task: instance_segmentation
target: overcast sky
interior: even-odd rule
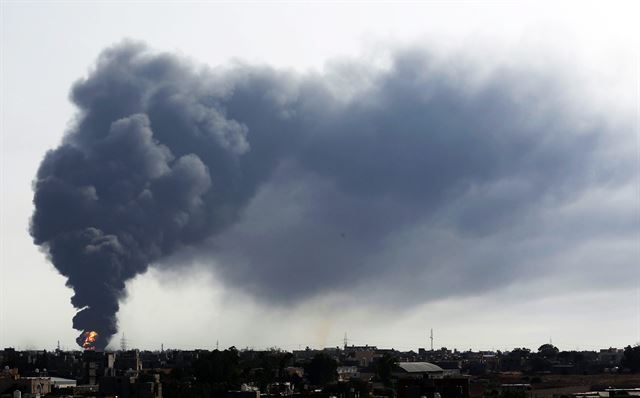
[[[21,348],[76,348],[71,288],[33,241],[28,228],[33,209],[33,183],[46,151],[59,146],[66,131],[72,133],[66,142],[90,155],[66,182],[96,179],[109,186],[130,176],[105,176],[99,165],[109,161],[137,168],[120,148],[130,148],[133,159],[145,159],[142,185],[161,198],[155,179],[191,180],[178,188],[194,197],[170,199],[185,206],[162,208],[172,221],[178,214],[209,221],[178,230],[154,222],[142,225],[163,235],[161,254],[146,255],[151,268],[139,267],[125,283],[112,348],[124,332],[130,345],[141,349],[215,347],[281,347],[287,349],[341,345],[345,332],[352,343],[411,349],[428,346],[429,329],[434,328],[436,346],[481,349],[535,348],[551,339],[562,349],[591,349],[640,343],[640,32],[636,20],[640,7],[630,3],[448,2],[390,4],[115,2],[2,2],[0,309],[0,345]],[[190,126],[208,124],[216,140],[212,143],[190,135]],[[133,87],[140,102],[123,102],[120,86]],[[51,215],[36,236],[51,245]],[[115,225],[100,224],[107,236],[117,236],[121,219],[109,218]],[[103,130],[112,138],[98,143],[92,139]],[[60,172],[54,160],[40,174]],[[111,115],[105,104],[123,108]],[[168,231],[179,237],[167,243]]]

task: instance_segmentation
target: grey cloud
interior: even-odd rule
[[[139,44],[123,43],[104,51],[91,74],[74,85],[71,96],[79,111],[74,124],[61,145],[45,156],[36,179],[31,233],[36,243],[46,248],[52,261],[74,289],[73,305],[80,310],[73,321],[78,330],[96,330],[104,336],[98,347],[104,347],[116,330],[116,315],[126,281],[145,271],[151,263],[170,268],[191,260],[215,264],[217,274],[237,286],[243,286],[274,304],[352,288],[377,290],[386,283],[391,289],[426,301],[438,295],[459,294],[509,283],[530,263],[524,243],[528,224],[537,228],[536,213],[569,203],[594,187],[625,184],[629,178],[629,159],[618,158],[613,168],[609,162],[611,135],[598,114],[577,113],[559,78],[512,67],[501,68],[478,84],[463,75],[474,71],[470,63],[438,63],[423,49],[396,50],[389,69],[375,70],[357,62],[318,76],[244,65],[214,69],[201,68],[170,54],[154,54]],[[350,80],[339,71],[365,71],[366,77]],[[510,229],[521,237],[504,239]]]

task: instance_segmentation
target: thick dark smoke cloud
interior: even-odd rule
[[[517,68],[503,68],[479,81],[473,75],[473,64],[437,61],[422,49],[396,50],[388,68],[376,69],[355,61],[320,76],[239,65],[226,69],[201,68],[170,54],[154,54],[140,44],[124,43],[104,51],[90,75],[75,84],[70,95],[79,113],[60,146],[47,154],[37,173],[31,234],[74,290],[72,304],[79,310],[72,323],[77,330],[98,330],[101,349],[116,332],[116,315],[128,281],[155,263],[172,267],[193,255],[201,262],[215,263],[219,276],[275,303],[351,288],[360,281],[384,280],[392,290],[419,291],[426,271],[440,278],[430,295],[487,287],[499,279],[510,280],[517,271],[509,261],[527,254],[523,246],[481,245],[486,237],[513,230],[532,219],[536,208],[569,202],[593,186],[625,181],[624,160],[606,168],[610,135],[601,119],[581,112],[558,78]]]

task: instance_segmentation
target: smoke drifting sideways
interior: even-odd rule
[[[154,53],[140,43],[124,42],[103,51],[91,73],[72,87],[71,98],[79,112],[59,147],[47,153],[36,175],[31,234],[75,292],[70,302],[79,310],[72,321],[74,329],[97,332],[96,349],[104,349],[117,330],[117,314],[127,281],[146,271],[148,267],[186,249],[215,255],[218,246],[223,265],[255,275],[257,285],[269,286],[268,275],[295,274],[298,292],[320,290],[335,271],[380,245],[393,232],[434,216],[442,206],[471,191],[479,192],[502,181],[516,181],[520,191],[506,202],[494,201],[494,211],[479,205],[477,214],[468,209],[457,220],[458,228],[481,234],[495,226],[482,219],[518,215],[527,204],[543,197],[561,199],[591,182],[602,141],[597,120],[577,127],[568,122],[566,101],[552,78],[506,67],[478,83],[464,77],[468,63],[440,65],[423,49],[407,48],[393,52],[388,67],[375,69],[360,61],[349,61],[323,74],[305,74],[240,64],[218,69],[204,68],[172,54]],[[244,244],[229,233],[243,218],[244,211],[266,183],[284,179],[292,186],[305,186],[316,180],[332,189],[312,192],[306,200],[306,225],[314,231],[288,230],[284,224]],[[295,242],[298,248],[275,246],[287,240],[286,236],[305,236],[306,242]],[[360,271],[375,272],[373,262],[360,261]],[[310,252],[321,253],[318,261],[308,260]],[[271,206],[287,208],[287,201]],[[332,241],[320,232],[331,231]],[[236,275],[232,268],[222,274]]]

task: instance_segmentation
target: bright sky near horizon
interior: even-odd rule
[[[2,1],[0,167],[1,176],[0,241],[0,347],[53,349],[58,339],[65,348],[76,348],[71,319],[76,312],[69,301],[73,292],[31,239],[28,231],[33,199],[32,181],[46,151],[57,146],[76,112],[68,97],[72,84],[89,73],[102,50],[127,38],[146,43],[153,51],[167,51],[213,67],[240,61],[318,75],[346,57],[367,62],[399,47],[421,46],[435,53],[467,57],[479,68],[492,68],[497,65],[526,64],[536,70],[549,70],[577,79],[572,83],[589,97],[582,102],[611,116],[611,123],[630,129],[614,147],[635,148],[640,157],[640,28],[637,22],[640,6],[633,2],[523,2],[487,1],[374,3],[358,2],[140,2]],[[220,346],[301,348],[340,345],[346,331],[352,343],[411,349],[428,346],[428,330],[434,328],[436,345],[462,349],[507,349],[520,346],[536,347],[550,340],[562,349],[591,349],[640,343],[640,159],[633,178],[614,188],[594,187],[562,209],[576,217],[594,215],[591,209],[603,209],[601,225],[607,229],[610,219],[632,219],[625,238],[614,237],[606,241],[586,241],[563,258],[571,272],[547,272],[541,278],[526,272],[505,284],[464,295],[430,298],[389,308],[366,307],[352,298],[348,290],[292,299],[288,304],[265,302],[248,287],[229,289],[228,280],[200,265],[173,271],[154,268],[130,281],[118,316],[120,332],[111,343],[116,347],[122,332],[136,348],[212,348],[218,339]],[[389,289],[403,290],[401,283]]]

